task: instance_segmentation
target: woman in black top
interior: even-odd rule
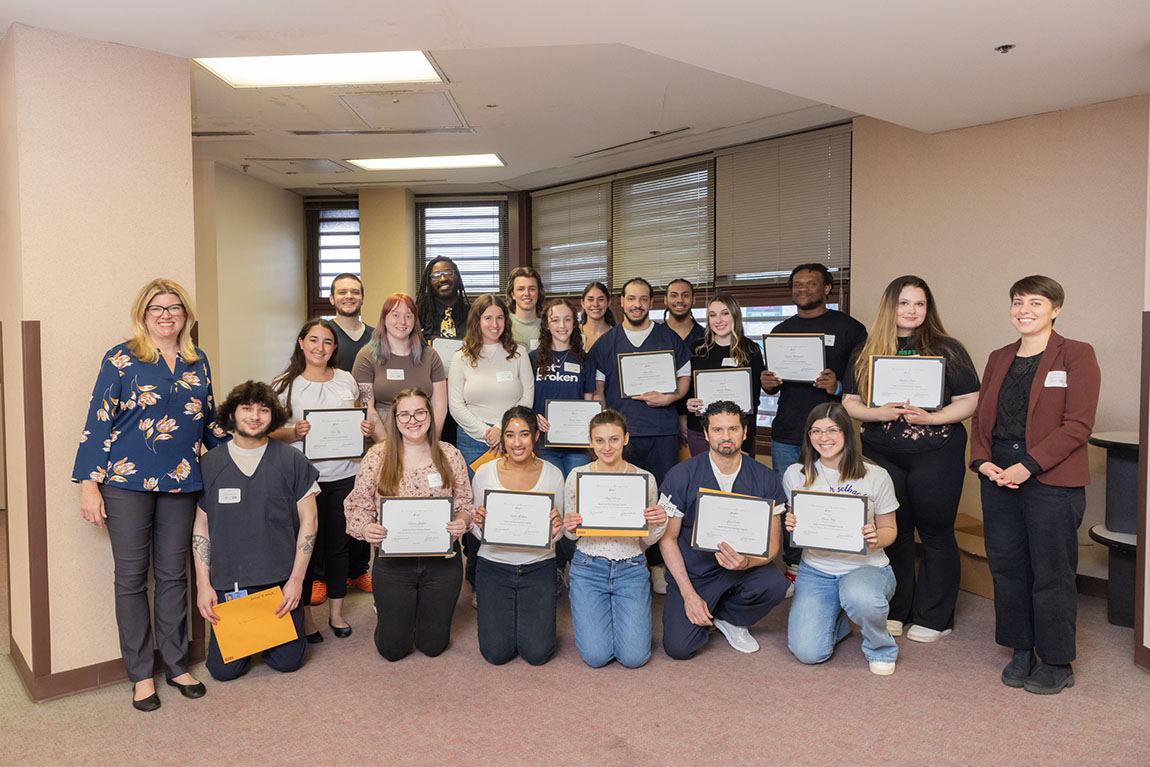
[[[891,602],[887,629],[897,637],[908,622],[907,638],[921,642],[934,642],[952,632],[960,575],[960,557],[953,532],[964,477],[966,431],[961,422],[972,414],[978,402],[979,380],[970,357],[961,343],[946,334],[928,285],[919,277],[905,276],[893,280],[883,292],[875,322],[866,341],[857,352],[844,383],[843,405],[852,417],[862,422],[861,433],[864,455],[887,470],[893,480],[899,505],[896,515],[898,537],[885,549],[898,583]],[[929,412],[905,402],[885,403],[878,407],[868,407],[869,376],[871,356],[942,356],[946,363],[942,408]],[[915,531],[923,543],[923,557],[915,578]]]
[[[744,336],[740,306],[735,298],[726,294],[718,294],[708,304],[707,327],[702,342],[692,350],[693,356],[691,363],[692,373],[723,368],[750,368],[750,411],[747,417],[747,435],[742,447],[742,451],[753,457],[755,453],[756,423],[761,389],[759,383],[764,364],[761,351],[756,343]],[[680,417],[685,421],[687,444],[692,456],[705,452],[708,448],[699,414],[708,404],[695,395],[694,375],[686,404],[687,414]]]

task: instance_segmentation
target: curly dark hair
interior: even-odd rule
[[[557,306],[565,306],[573,313],[573,330],[569,340],[570,346],[570,357],[573,361],[582,363],[586,355],[583,345],[582,331],[578,321],[578,313],[570,300],[563,298],[550,299],[542,311],[536,359],[536,371],[542,371],[546,373],[554,361],[553,339],[551,331],[549,314],[551,309]]]
[[[226,431],[236,431],[235,410],[242,405],[265,405],[271,412],[271,422],[268,429],[269,434],[285,425],[288,419],[288,414],[269,385],[263,382],[249,380],[232,389],[217,410],[217,419]]]
[[[705,432],[708,427],[710,418],[713,416],[723,414],[735,415],[739,417],[740,422],[743,426],[747,426],[747,416],[736,403],[726,400],[719,400],[709,404],[706,408],[700,415],[701,422]]]

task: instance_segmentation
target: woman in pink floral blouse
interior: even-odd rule
[[[453,499],[453,517],[446,527],[454,542],[450,556],[376,557],[372,576],[373,594],[378,617],[374,640],[380,655],[393,662],[410,654],[414,646],[432,658],[443,652],[449,643],[452,618],[463,580],[458,538],[470,527],[473,514],[472,491],[463,457],[454,446],[440,442],[431,427],[433,415],[431,397],[420,388],[409,388],[397,393],[384,424],[386,439],[369,450],[362,460],[354,486],[344,503],[348,534],[377,546],[387,536],[387,530],[379,524],[379,500],[383,497],[449,497]]]
[[[198,457],[203,446],[213,447],[229,438],[216,423],[210,367],[202,351],[194,346],[189,335],[196,318],[186,291],[175,282],[155,278],[138,293],[131,310],[134,337],[104,353],[71,478],[81,485],[81,514],[89,523],[107,528],[115,565],[115,608],[122,655],[133,687],[133,706],[147,712],[160,706],[153,679],[153,640],[147,590],[149,559],[153,559],[155,635],[167,682],[189,698],[202,697],[205,687],[188,673],[186,563],[197,496],[202,486]]]

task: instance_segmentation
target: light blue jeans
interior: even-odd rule
[[[456,440],[456,446],[459,450],[466,464],[469,478],[473,478],[474,472],[470,467],[471,463],[488,451],[488,447],[485,442],[479,441],[474,439],[469,436],[460,428]]]
[[[801,446],[772,440],[771,447],[772,466],[778,477],[780,484],[784,482],[784,474],[789,466],[800,461]],[[783,562],[788,565],[795,565],[800,562],[802,549],[795,547],[791,544],[791,534],[784,529],[783,534]]]
[[[554,465],[560,469],[565,479],[574,469],[588,465],[592,459],[587,450],[575,448],[556,448],[543,445],[536,447],[535,452],[537,457]]]
[[[850,633],[850,621],[859,624],[862,634],[862,651],[868,661],[895,662],[899,651],[894,639],[886,629],[889,601],[895,590],[896,581],[890,567],[861,566],[843,575],[829,575],[803,562],[799,566],[788,622],[788,647],[798,660],[807,664],[817,664],[829,660],[836,644]]]
[[[602,667],[614,658],[627,668],[638,668],[650,659],[652,634],[651,602],[648,571],[645,556],[641,554],[626,560],[612,560],[602,557],[592,557],[577,549],[571,563],[569,596],[576,645],[581,658],[592,668]]]

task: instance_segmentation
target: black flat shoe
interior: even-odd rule
[[[306,639],[307,643],[312,644],[316,644],[321,643],[325,640],[319,629],[313,633],[306,635]]]
[[[178,689],[183,697],[190,699],[197,699],[203,697],[206,693],[206,687],[202,682],[198,682],[188,685],[178,683],[170,679],[166,680],[167,685]]]
[[[144,712],[149,712],[160,708],[161,704],[160,698],[156,692],[146,698],[139,700],[134,699],[134,683],[132,689],[133,695],[132,706],[137,710]]]
[[[336,627],[329,622],[329,627],[337,638],[348,638],[352,633],[352,628],[350,625],[345,627]]]

